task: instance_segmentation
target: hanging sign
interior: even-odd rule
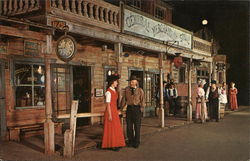
[[[182,57],[178,56],[180,57],[175,57],[173,61],[176,68],[180,68],[182,66],[183,62],[183,61]]]
[[[68,35],[63,35],[65,36],[60,37],[57,42],[56,51],[58,57],[62,60],[66,62],[70,61],[74,56],[77,50],[76,47],[76,42],[74,38]]]
[[[37,56],[39,55],[40,49],[40,44],[37,42],[32,41],[28,40],[25,40],[24,43],[24,55]]]

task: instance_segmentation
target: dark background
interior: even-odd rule
[[[231,67],[227,71],[227,85],[232,81],[236,83],[236,88],[238,88],[238,100],[240,105],[249,105],[249,38],[249,1],[182,1],[172,1],[164,0],[167,2],[173,7],[173,24],[184,28],[190,31],[196,32],[204,27],[201,23],[203,19],[207,19],[208,23],[207,27],[212,33],[217,41],[219,41],[220,48],[218,54],[223,54],[227,55],[227,61]]]

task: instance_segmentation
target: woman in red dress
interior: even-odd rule
[[[237,96],[236,96],[238,92],[237,88],[235,88],[235,83],[233,82],[231,82],[231,87],[229,91],[230,103],[231,110],[237,110],[238,108],[237,100]]]
[[[105,95],[106,97],[106,110],[104,116],[104,129],[102,143],[102,148],[110,148],[111,150],[118,151],[120,150],[120,148],[125,146],[125,141],[123,133],[117,108],[117,102],[118,96],[117,92],[115,88],[117,87],[118,83],[119,76],[113,75],[109,77],[108,84],[109,87]]]

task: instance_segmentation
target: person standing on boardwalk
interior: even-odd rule
[[[128,145],[126,146],[131,147],[138,148],[140,144],[140,134],[141,122],[142,112],[145,106],[145,104],[144,93],[142,89],[138,87],[138,80],[135,76],[131,76],[130,80],[130,86],[126,87],[124,96],[122,99],[121,106],[124,107],[127,105],[126,116],[127,129]]]
[[[117,85],[118,87],[118,82],[119,76],[117,75],[112,75],[108,77],[108,87],[106,94],[105,93],[106,99],[106,110],[104,116],[104,127],[102,143],[102,148],[109,148],[114,151],[119,151],[121,147],[124,147],[125,145],[125,139],[123,133],[123,129],[122,129],[118,111],[117,108],[118,93],[116,90]]]
[[[206,95],[206,99],[207,97],[209,101],[209,114],[210,120],[215,119],[217,123],[218,121],[219,123],[219,96],[218,87],[216,85],[216,81],[214,80],[211,81],[211,85],[208,89],[208,91]]]
[[[219,98],[220,103],[224,104],[225,105],[226,105],[228,101],[227,100],[227,87],[225,86],[227,86],[225,82],[223,82],[221,87],[219,89],[219,95],[220,93]]]
[[[238,110],[237,95],[238,91],[236,87],[235,89],[235,83],[233,82],[231,82],[231,87],[229,91],[230,105],[231,110]]]
[[[175,88],[175,86],[174,82],[171,82],[169,86],[169,88],[167,88],[168,98],[168,100],[170,108],[170,114],[173,114],[175,116],[178,112],[177,100],[178,94],[177,88]]]
[[[202,124],[203,123],[207,120],[205,119],[208,119],[207,109],[205,99],[205,92],[203,88],[205,83],[206,83],[205,80],[201,80],[198,85],[197,91],[197,95],[196,110],[196,119],[198,120],[200,119]]]

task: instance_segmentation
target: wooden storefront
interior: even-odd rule
[[[16,6],[10,6],[0,13],[1,19],[4,23],[1,27],[0,36],[0,81],[1,89],[6,89],[0,91],[1,125],[1,136],[7,136],[16,139],[18,127],[36,128],[41,131],[42,127],[38,126],[44,123],[47,116],[45,113],[46,99],[46,69],[47,61],[49,66],[51,75],[50,75],[52,119],[58,127],[55,131],[60,133],[61,124],[59,122],[61,118],[69,117],[70,108],[72,100],[79,100],[78,113],[82,113],[83,118],[78,118],[78,126],[100,123],[102,121],[101,114],[105,111],[104,96],[107,84],[107,76],[112,73],[117,73],[121,75],[120,84],[121,92],[128,84],[128,80],[131,75],[137,75],[141,80],[139,86],[144,89],[146,102],[146,108],[144,112],[144,116],[155,116],[157,106],[156,97],[160,84],[160,69],[161,69],[159,56],[164,53],[164,57],[162,65],[163,74],[163,80],[167,80],[169,72],[177,75],[175,79],[180,96],[188,96],[188,64],[191,59],[200,61],[205,64],[207,70],[211,75],[211,69],[210,65],[212,61],[210,49],[211,43],[194,37],[192,33],[177,26],[159,21],[151,16],[122,5],[116,6],[103,1],[94,0],[74,1],[48,0],[49,1],[30,0],[32,5],[28,6],[27,13],[18,12],[17,8],[22,8],[21,3]],[[146,35],[125,25],[124,14],[131,14],[135,17],[141,14],[146,20],[158,25],[162,25],[171,30],[177,30],[172,34],[187,35],[187,42],[182,44],[174,44],[169,40],[163,41],[158,37],[154,38]],[[76,47],[77,51],[70,61],[64,61],[59,58],[57,54],[57,48],[58,40],[65,34],[70,35],[76,42]],[[195,90],[197,81],[196,72],[197,66],[192,65],[192,101],[195,102]],[[181,68],[174,69],[173,60],[176,57],[175,53],[182,53],[185,62]],[[31,22],[24,21],[13,18],[7,18],[4,16],[17,16],[29,19]],[[129,22],[132,27],[133,18]],[[4,1],[7,7],[8,1]],[[195,40],[200,43],[194,43]],[[178,39],[174,41],[182,41]],[[206,47],[204,51],[204,43]]]

